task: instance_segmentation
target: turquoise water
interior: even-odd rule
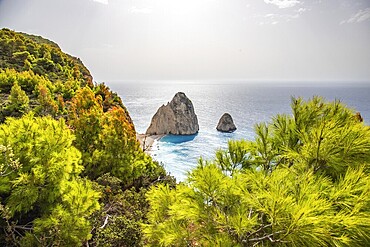
[[[196,165],[199,157],[210,159],[214,157],[215,150],[226,148],[228,139],[254,139],[253,127],[256,123],[269,121],[276,113],[290,113],[290,104],[291,96],[301,96],[306,99],[316,95],[322,96],[329,100],[339,99],[350,107],[361,113],[366,123],[370,125],[370,85],[343,84],[334,86],[330,85],[302,86],[283,86],[268,84],[231,84],[161,83],[121,83],[108,83],[110,87],[120,95],[133,120],[138,133],[144,133],[148,127],[152,117],[160,106],[169,102],[177,92],[184,92],[193,103],[198,118],[200,129],[198,135],[186,136],[166,136],[156,143],[151,154],[156,160],[163,163],[167,171],[181,181],[185,178],[186,172]],[[233,133],[221,133],[215,130],[220,117],[226,112],[231,114],[238,129]]]
[[[167,135],[161,138],[160,141],[162,143],[179,144],[185,142],[193,141],[196,137],[199,134],[196,134],[192,135]]]

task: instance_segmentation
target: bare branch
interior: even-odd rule
[[[15,225],[15,226],[12,227],[15,229],[17,229],[29,231],[33,230],[33,228],[32,227],[20,226]]]
[[[253,211],[251,207],[248,215],[248,219],[250,219]]]
[[[104,228],[107,224],[108,223],[108,219],[110,216],[111,215],[107,215],[105,219],[104,224],[99,228]]]
[[[249,234],[248,233],[248,237],[252,236],[253,235],[260,232],[261,231],[267,228],[272,226],[272,224],[270,224],[262,226],[255,231]]]
[[[277,241],[272,239],[273,238],[270,238],[277,234],[283,233],[285,231],[278,231],[273,233],[257,238],[250,239],[248,240],[253,242],[257,241],[261,241],[267,239],[268,239],[272,242],[273,242]]]

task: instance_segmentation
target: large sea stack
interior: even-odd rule
[[[162,105],[157,111],[153,117],[150,125],[145,134],[152,135],[163,135],[167,134],[180,135],[189,135],[196,134],[199,130],[199,126],[197,116],[195,113],[193,105],[191,101],[187,97],[184,93],[178,91],[169,104],[165,105]]]
[[[233,132],[237,129],[230,114],[228,113],[224,113],[220,119],[218,124],[216,128],[218,131],[225,132]]]

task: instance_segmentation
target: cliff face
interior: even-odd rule
[[[158,110],[153,117],[150,125],[145,134],[154,135],[170,134],[179,135],[189,135],[197,133],[199,130],[199,126],[197,117],[195,113],[194,108],[192,103],[183,92],[178,92],[174,97],[171,102],[166,105],[162,105]]]

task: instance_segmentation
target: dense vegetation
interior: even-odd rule
[[[74,138],[71,132],[66,126],[63,120],[56,121],[49,117],[35,118],[30,114],[20,119],[8,118],[5,124],[0,126],[0,147],[2,147],[0,187],[2,198],[5,204],[1,209],[3,218],[6,228],[3,241],[17,243],[18,239],[22,245],[27,246],[65,245],[70,246],[78,245],[82,239],[87,239],[90,234],[90,227],[87,216],[99,209],[99,193],[93,190],[91,182],[86,179],[82,179],[79,175],[83,169],[80,163],[81,154],[72,144]]]
[[[207,161],[200,159],[197,167],[189,173],[185,182],[176,185],[171,177],[167,177],[163,168],[142,151],[136,139],[135,128],[127,111],[119,97],[104,84],[94,85],[91,76],[80,60],[63,53],[56,44],[43,38],[3,29],[0,35],[0,246],[257,246],[366,246],[370,241],[370,180],[370,129],[362,123],[362,118],[338,102],[327,103],[317,96],[306,102],[301,99],[292,99],[292,115],[278,115],[268,124],[263,123],[256,126],[256,137],[254,141],[239,140],[229,142],[228,149],[216,151],[215,160]]]
[[[165,170],[140,149],[133,123],[120,98],[104,84],[93,85],[90,73],[78,59],[63,53],[56,44],[43,38],[4,29],[0,31],[0,150],[2,154],[0,158],[0,246],[78,246],[88,242],[90,246],[138,246],[142,241],[140,225],[145,219],[148,206],[145,197],[145,191],[154,182],[167,183]],[[168,183],[174,183],[172,179],[168,177]]]
[[[165,185],[154,186],[147,194],[151,209],[148,214],[149,224],[144,224],[144,230],[148,243],[153,246],[336,246],[368,246],[370,241],[370,129],[362,123],[356,115],[338,102],[326,103],[320,98],[316,97],[307,102],[297,99],[292,100],[292,116],[284,115],[275,116],[270,124],[260,124],[256,126],[256,137],[254,141],[230,141],[227,150],[217,151],[215,160],[211,161],[200,160],[197,168],[190,172],[186,181],[173,189]]]
[[[22,33],[17,33],[7,29],[2,29],[0,33],[0,67],[3,68],[15,69],[17,71],[31,71],[36,74],[44,77],[52,81],[58,81],[65,82],[69,80],[74,80],[82,84],[82,86],[87,85],[92,86],[92,78],[89,72],[79,59],[66,54],[62,52],[57,44],[41,37]]]

